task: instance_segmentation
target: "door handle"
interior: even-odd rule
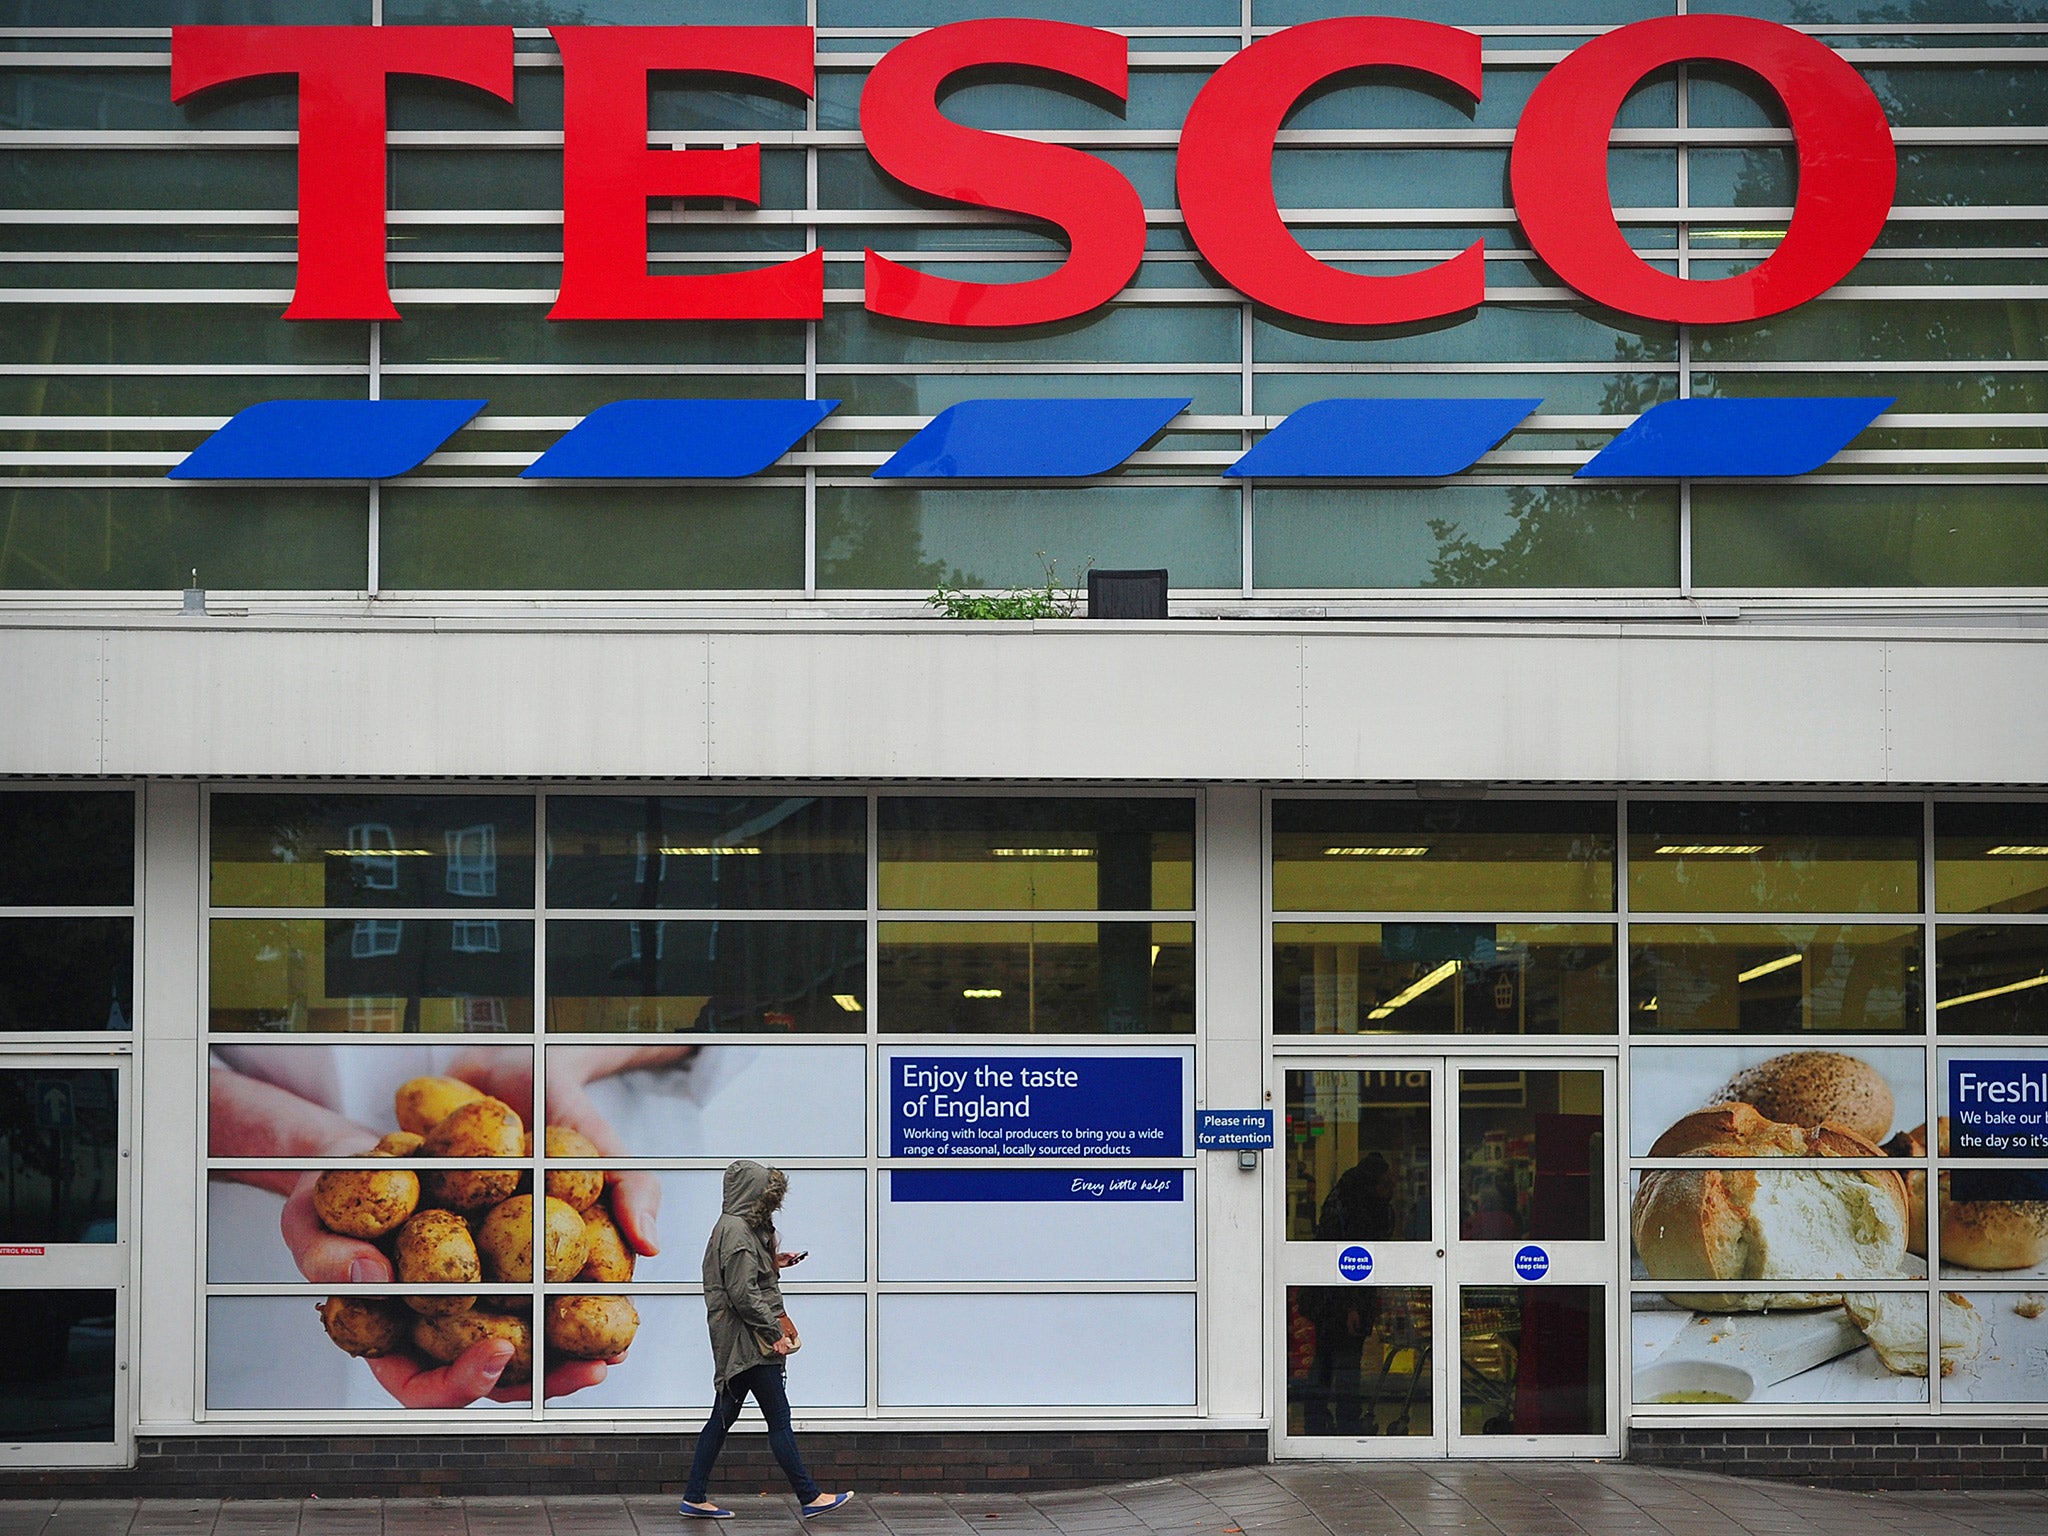
[[[1440,1259],[1445,1258],[1445,1249],[1440,1248],[1435,1251],[1435,1256]]]

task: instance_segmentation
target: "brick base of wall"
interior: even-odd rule
[[[474,1496],[591,1493],[680,1493],[694,1437],[667,1435],[543,1435],[192,1437],[141,1438],[133,1469],[64,1469],[0,1474],[0,1498],[219,1497],[253,1498]],[[1052,1430],[1002,1433],[812,1432],[800,1436],[807,1464],[822,1487],[891,1492],[1041,1490],[1182,1474],[1266,1461],[1266,1432],[1196,1430],[1069,1432]],[[713,1491],[734,1494],[788,1491],[760,1432],[740,1431],[726,1441]]]
[[[1634,1429],[1629,1438],[1629,1458],[1636,1463],[1747,1476],[1769,1477],[1864,1491],[1957,1488],[2048,1488],[2048,1429],[1945,1427],[1936,1428],[1686,1429]]]
[[[215,1497],[268,1498],[680,1493],[691,1439],[672,1435],[543,1435],[210,1437],[140,1439],[136,1468],[0,1472],[0,1498]],[[812,1432],[801,1437],[806,1459],[821,1485],[879,1492],[1043,1490],[1193,1473],[1266,1461],[1265,1432],[1192,1430],[1071,1432],[1050,1428],[1031,1432]],[[1773,1478],[1862,1490],[2048,1487],[2048,1429],[1944,1428],[1634,1429],[1628,1457],[1638,1464]],[[727,1442],[713,1491],[735,1494],[787,1491],[761,1433],[740,1431]]]

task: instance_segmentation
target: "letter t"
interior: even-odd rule
[[[463,82],[509,101],[513,98],[514,31],[508,26],[180,26],[172,28],[172,100],[177,100],[231,81],[278,75],[296,75],[299,84],[298,267],[296,290],[284,318],[298,320],[398,320],[386,272],[386,81],[397,73]]]

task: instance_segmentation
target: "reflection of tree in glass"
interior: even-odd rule
[[[1675,579],[1675,504],[1668,492],[1642,487],[1541,486],[1516,485],[1505,491],[1513,530],[1496,544],[1481,543],[1460,520],[1433,516],[1427,523],[1436,546],[1424,585],[1435,587],[1566,587],[1668,584]],[[1669,395],[1669,375],[1619,370],[1600,395],[1599,414],[1635,416]],[[1616,340],[1616,362],[1624,369],[1642,368],[1650,351],[1639,338],[1624,336]]]
[[[1895,395],[1902,411],[1971,413],[2048,411],[2048,374],[1997,370],[2008,361],[2047,357],[2048,304],[2017,298],[1818,303],[1745,325],[1694,328],[1692,393],[1703,396],[1856,393]],[[1642,541],[1668,540],[1673,521],[1665,490],[1517,486],[1507,494],[1515,529],[1496,545],[1484,544],[1453,519],[1432,519],[1431,586],[1585,585],[1629,562],[1632,533],[1636,558],[1652,552]],[[1894,125],[2025,127],[2048,119],[2048,71],[2020,65],[1963,68],[1865,67],[1864,73]],[[2039,150],[2021,146],[1904,145],[1899,149],[1902,202],[1988,209],[2038,201]],[[1945,245],[2035,247],[2038,235],[2027,226],[1893,222],[1880,244],[1927,249],[1930,261],[1868,264],[1850,280],[1868,284],[1998,282],[2003,274],[1943,260]],[[1810,25],[1982,22],[1988,29],[2020,24],[2019,8],[1996,0],[1912,0],[1904,5],[1792,6],[1790,21]],[[1974,497],[1968,486],[1945,486],[1909,496],[1907,521],[1878,530],[1860,524],[1859,540],[1878,539],[1885,551],[1865,579],[1894,581],[1914,563],[1916,510],[1962,513]],[[1789,146],[1713,151],[1742,156],[1729,193],[1735,208],[1778,207],[1793,201],[1797,168]],[[2048,446],[2040,428],[1991,428],[1967,433],[1923,428],[1873,432],[1860,441],[1872,447]],[[1784,126],[1783,106],[1761,81],[1740,71],[1694,66],[1694,81],[1745,95],[1765,122]],[[1712,261],[1711,276],[1729,275],[1761,261],[1769,251],[1731,242],[1724,255],[1697,238],[1704,221],[1695,221],[1695,261]],[[1642,380],[1622,377],[1602,395],[1602,413],[1632,416],[1656,402]],[[1873,374],[1857,370],[1857,359],[1986,364],[1984,370]],[[1782,360],[1846,365],[1800,375],[1722,371],[1717,364]],[[1856,568],[1871,567],[1867,547]],[[1639,350],[1624,341],[1619,358]],[[1938,520],[1953,535],[1954,516]]]

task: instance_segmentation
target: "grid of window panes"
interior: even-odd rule
[[[1272,812],[1273,1036],[1278,1050],[1328,1048],[1340,1037],[1557,1036],[1567,1050],[1619,1049],[1623,1059],[1631,1308],[1627,1370],[1637,1415],[1723,1404],[1730,1413],[1970,1412],[2048,1402],[2043,1292],[2048,1290],[2048,1136],[2030,1128],[2048,1076],[2048,806],[2000,799],[1638,796],[1621,799],[1275,799]],[[1945,1350],[1927,1371],[1930,1312]]]
[[[895,1136],[894,1080],[937,1069],[1162,1075],[1179,1086],[1166,1113],[1182,1138],[1194,1089],[1197,800],[1192,795],[874,795],[844,790],[265,792],[209,792],[205,1380],[209,1413],[315,1416],[400,1409],[690,1418],[710,1405],[699,1256],[734,1158],[756,1158],[789,1174],[781,1243],[808,1256],[784,1281],[805,1346],[790,1387],[804,1412],[865,1414],[979,1406],[1011,1413],[1195,1411],[1195,1161],[1182,1143],[1116,1158],[954,1148],[940,1160]],[[514,1363],[481,1400],[461,1353],[495,1336],[515,1341]],[[595,1350],[638,1317],[630,1350]],[[1144,1194],[1105,1190],[1108,1176],[1142,1180]]]
[[[136,957],[136,796],[129,790],[55,788],[38,785],[0,789],[0,1038],[124,1034],[133,1029]]]
[[[1178,128],[1201,82],[1252,38],[1350,8],[1306,0],[1082,0],[1057,14],[1130,37],[1130,91],[1123,108],[1042,74],[978,78],[947,95],[946,111],[972,126],[1044,134],[1103,156],[1133,181],[1148,210],[1146,259],[1114,304],[1060,326],[980,333],[891,322],[861,308],[865,248],[951,277],[1002,280],[1047,272],[1063,248],[1045,227],[911,193],[876,167],[858,137],[860,89],[875,58],[918,28],[993,11],[978,0],[768,0],[741,13],[705,0],[651,14],[638,0],[545,0],[520,8],[516,101],[401,76],[390,83],[390,272],[403,323],[307,325],[280,320],[294,278],[294,97],[285,84],[170,101],[168,26],[249,17],[210,0],[117,5],[11,0],[0,19],[41,31],[4,39],[0,118],[16,135],[0,271],[9,486],[0,588],[229,589],[925,595],[936,588],[1073,582],[1086,567],[1168,567],[1179,590],[1216,599],[1430,589],[1584,594],[2043,587],[2048,569],[2030,520],[2044,454],[2040,219],[2048,9],[1929,0],[1908,19],[1882,0],[1709,0],[1683,8],[1753,13],[1798,26],[1844,54],[1881,99],[1901,149],[1897,206],[1870,256],[1827,298],[1757,323],[1699,328],[1629,320],[1579,299],[1532,256],[1503,193],[1510,135],[1535,83],[1567,49],[1613,26],[1673,12],[1676,0],[1587,0],[1542,15],[1494,0],[1440,0],[1404,10],[1482,33],[1485,89],[1477,104],[1376,71],[1340,80],[1292,113],[1274,159],[1277,198],[1307,249],[1349,271],[1401,272],[1484,242],[1489,301],[1475,312],[1428,325],[1336,332],[1248,308],[1203,265],[1183,231],[1172,179]],[[762,143],[762,211],[656,208],[650,215],[653,272],[720,270],[824,251],[827,313],[820,323],[560,325],[544,318],[559,278],[561,77],[547,22],[814,23],[820,63],[815,99],[657,78],[649,106],[657,144]],[[1659,269],[1710,280],[1760,261],[1788,221],[1795,163],[1782,109],[1745,74],[1696,65],[1649,77],[1621,110],[1608,175],[1627,238]],[[161,474],[235,409],[277,397],[484,397],[485,412],[421,469],[380,489],[170,487]],[[963,397],[1184,395],[1190,410],[1123,470],[1072,488],[919,488],[873,482],[868,472],[938,411]],[[1779,484],[1578,485],[1570,473],[1638,412],[1667,398],[1846,393],[1896,396],[1894,410],[1817,477]],[[1442,484],[1244,488],[1219,473],[1280,416],[1319,398],[1420,395],[1541,397],[1542,407],[1472,473]],[[518,471],[577,417],[620,396],[814,396],[844,403],[776,470],[740,484],[522,485]],[[489,0],[323,0],[290,8],[293,22],[501,23]]]

